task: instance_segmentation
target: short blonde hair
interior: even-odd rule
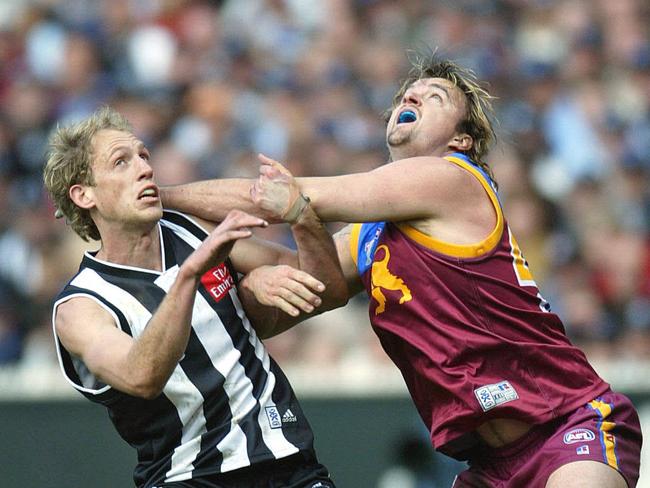
[[[56,213],[57,217],[65,217],[68,223],[77,234],[86,241],[90,239],[100,240],[99,230],[92,219],[88,210],[79,207],[70,199],[69,190],[75,184],[90,185],[95,185],[92,171],[93,151],[92,141],[95,135],[101,130],[110,129],[131,132],[132,128],[128,121],[120,114],[109,107],[102,107],[87,118],[77,123],[66,126],[58,126],[50,136],[48,157],[43,173],[44,183],[54,202],[57,209]]]
[[[482,87],[473,71],[459,65],[452,61],[440,58],[435,50],[429,50],[428,52],[418,51],[409,52],[409,59],[412,67],[393,99],[393,108],[399,104],[405,92],[415,81],[425,78],[439,78],[447,80],[460,89],[465,96],[467,109],[464,119],[459,122],[456,130],[469,134],[473,140],[473,145],[465,154],[491,176],[494,181],[491,169],[485,160],[487,154],[496,141],[496,134],[492,124],[494,117],[494,111],[491,103],[494,98],[486,89]]]

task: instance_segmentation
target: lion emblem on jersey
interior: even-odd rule
[[[382,249],[384,253],[383,259],[374,261],[371,268],[371,279],[372,287],[371,294],[378,304],[375,310],[375,316],[385,312],[386,298],[382,290],[400,291],[402,296],[399,300],[399,305],[411,300],[412,296],[411,291],[402,279],[391,273],[387,266],[390,259],[390,253],[387,245],[381,245],[377,247],[375,254]]]

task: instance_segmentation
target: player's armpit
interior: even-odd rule
[[[336,233],[333,237],[342,271],[347,284],[349,296],[350,298],[363,290],[363,284],[358,274],[356,265],[352,257],[350,245],[351,235],[353,224],[346,226]]]

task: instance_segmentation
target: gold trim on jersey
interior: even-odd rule
[[[464,258],[470,258],[479,257],[490,251],[497,245],[501,238],[504,227],[504,220],[500,204],[494,190],[479,171],[475,167],[459,158],[452,156],[446,156],[445,159],[457,165],[471,173],[481,184],[490,198],[497,215],[497,222],[493,230],[488,237],[478,243],[466,245],[455,244],[436,239],[422,232],[408,224],[398,222],[397,227],[410,238],[420,244],[430,249],[443,254],[455,257]]]
[[[354,223],[351,227],[349,243],[350,250],[351,256],[356,268],[358,265],[358,248],[360,233],[362,225],[361,223]]]

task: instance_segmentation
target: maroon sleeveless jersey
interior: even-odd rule
[[[571,344],[566,336],[562,322],[541,296],[520,249],[503,216],[497,194],[488,176],[463,155],[457,153],[445,158],[473,174],[481,183],[493,203],[497,216],[497,226],[485,240],[474,245],[457,245],[439,241],[405,224],[386,222],[352,225],[351,252],[370,298],[370,321],[384,349],[401,371],[419,413],[429,429],[433,446],[453,456],[454,444],[487,420],[497,418],[515,419],[533,424],[543,423],[573,411],[610,388],[594,371],[581,351]]]

